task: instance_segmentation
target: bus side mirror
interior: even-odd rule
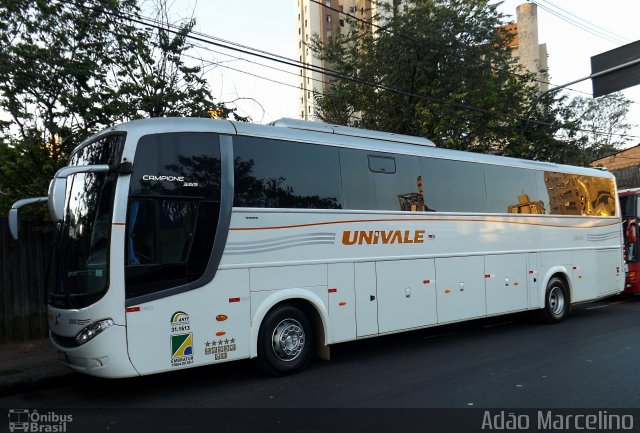
[[[55,223],[61,222],[64,217],[64,207],[66,191],[66,177],[62,178],[58,178],[54,177],[50,183],[48,193],[48,203],[49,213],[52,220]]]
[[[637,226],[638,228],[637,222],[635,219],[631,219],[628,223],[627,225],[626,234],[627,241],[630,243],[636,243],[637,241]]]
[[[107,165],[84,165],[82,166],[69,166],[61,168],[55,175],[49,185],[48,198],[48,204],[50,216],[54,223],[62,222],[64,218],[64,213],[67,182],[67,177],[71,175],[82,173],[107,173],[111,168]]]
[[[19,224],[18,211],[21,207],[32,204],[44,202],[48,200],[48,197],[38,197],[34,198],[21,199],[15,202],[12,206],[9,211],[8,218],[8,223],[10,232],[12,237],[17,241],[19,237]]]

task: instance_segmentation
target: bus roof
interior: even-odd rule
[[[131,121],[110,127],[87,139],[76,150],[88,142],[101,135],[116,131],[127,132],[137,136],[161,133],[190,131],[195,132],[213,132],[222,134],[252,136],[267,138],[296,141],[340,147],[364,149],[379,152],[423,156],[442,159],[561,172],[608,178],[615,178],[610,172],[592,168],[572,166],[547,162],[521,159],[488,154],[437,148],[434,143],[426,138],[367,130],[350,127],[293,119],[282,119],[266,125],[234,121],[202,118],[152,118]]]
[[[640,188],[627,188],[629,189],[624,189],[618,190],[619,195],[635,195],[640,194]]]

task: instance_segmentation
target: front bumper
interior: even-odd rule
[[[126,334],[126,326],[114,325],[83,345],[72,347],[60,343],[54,335],[50,335],[50,340],[58,352],[59,359],[66,365],[77,372],[99,377],[114,378],[130,377],[139,375],[132,365],[128,356]]]

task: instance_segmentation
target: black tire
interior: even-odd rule
[[[553,277],[548,283],[545,294],[545,305],[543,309],[539,311],[539,318],[544,322],[553,324],[558,323],[565,319],[569,312],[570,305],[570,301],[567,288],[565,282],[561,279],[557,277]]]
[[[267,373],[280,376],[293,373],[301,370],[308,364],[312,357],[313,353],[314,338],[310,321],[298,308],[288,305],[282,305],[276,307],[268,313],[261,325],[258,338],[257,357],[258,366]]]

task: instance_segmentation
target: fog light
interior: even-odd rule
[[[81,345],[89,341],[102,332],[115,324],[112,319],[106,319],[94,323],[86,327],[76,335],[76,342]]]

